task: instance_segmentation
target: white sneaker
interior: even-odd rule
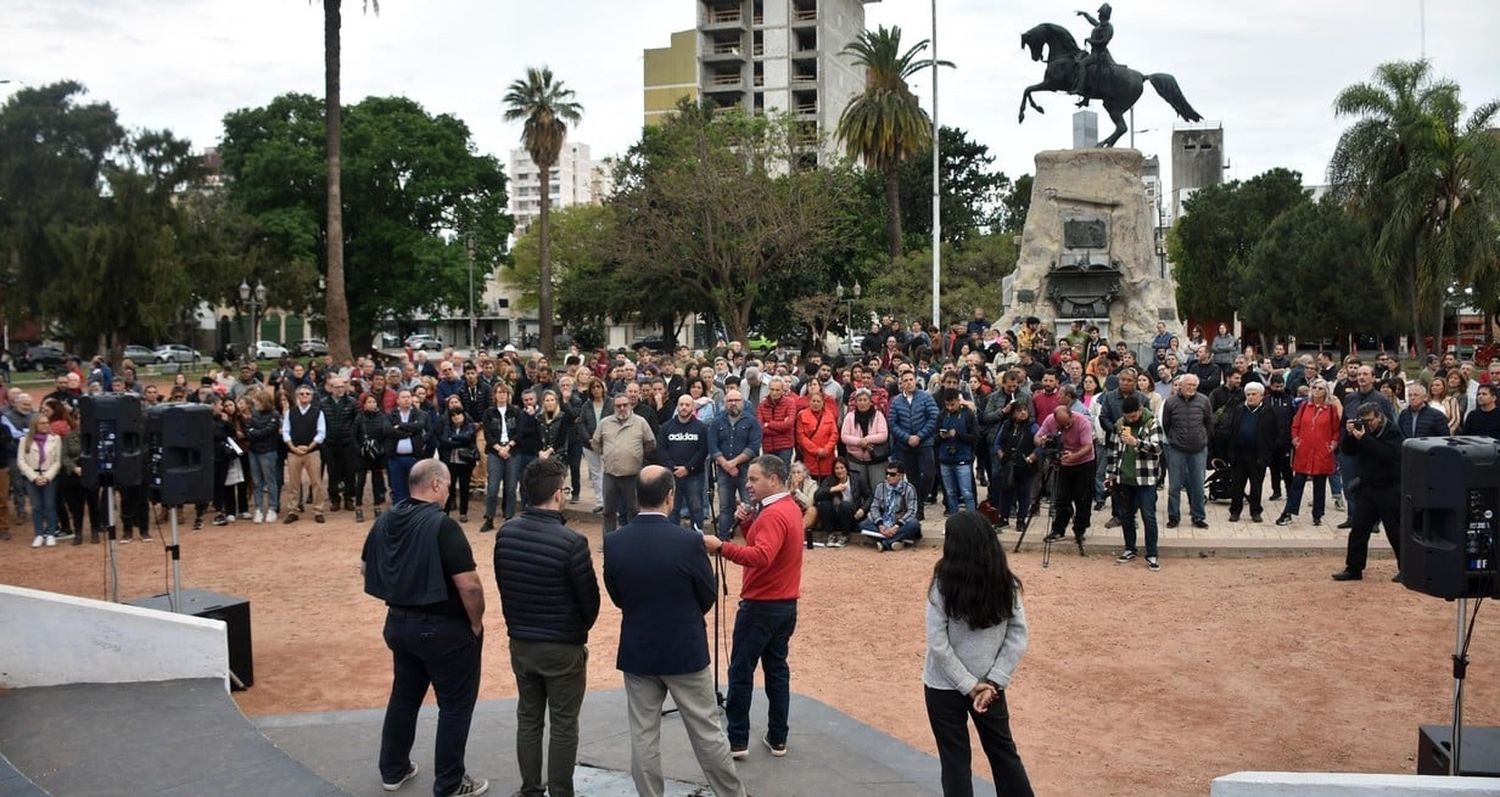
[[[231,524],[235,522],[238,517],[232,513],[225,516],[226,523]]]
[[[41,548],[44,544],[44,536],[35,536],[32,544],[31,545],[32,548]]]
[[[240,519],[245,520],[251,520],[252,516],[251,512],[245,511],[240,514]]]
[[[277,519],[277,512],[273,511],[268,511],[265,516],[265,523],[275,523]]]
[[[261,524],[264,520],[264,510],[256,510],[251,519],[252,524]]]
[[[53,535],[48,535],[44,537],[46,547],[56,547],[56,537]]]

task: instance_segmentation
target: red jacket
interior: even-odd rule
[[[839,436],[837,415],[826,399],[822,413],[815,413],[809,406],[798,415],[796,426],[796,448],[810,475],[819,479],[832,475]]]
[[[791,495],[787,496],[764,507],[750,519],[745,530],[746,544],[725,543],[720,550],[724,557],[744,568],[741,595],[743,599],[768,601],[797,599],[800,595],[800,579],[803,556],[803,511]]]
[[[1333,451],[1339,439],[1341,427],[1341,413],[1338,405],[1331,402],[1320,405],[1308,401],[1302,404],[1293,418],[1291,433],[1294,444],[1292,467],[1294,473],[1310,475],[1332,475],[1335,470],[1335,459]]]
[[[768,397],[760,402],[756,411],[757,417],[762,427],[762,450],[767,453],[795,448],[794,430],[797,408],[797,402],[795,397],[784,393],[780,399],[774,402]]]

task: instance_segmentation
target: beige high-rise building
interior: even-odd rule
[[[663,48],[647,48],[644,52],[644,121],[646,125],[659,124],[672,114],[682,99],[696,100],[698,96],[697,30],[687,30],[672,33],[670,46]]]
[[[832,135],[848,102],[864,88],[864,70],[839,53],[865,29],[865,4],[880,0],[697,0],[697,29],[673,34],[671,48],[646,50],[646,120],[649,125],[665,119],[681,96],[701,97],[720,107],[738,107],[749,113],[790,112],[811,138],[821,137],[823,145],[813,156],[822,163],[839,151]],[[689,34],[692,38],[692,79],[687,81],[686,57]]]

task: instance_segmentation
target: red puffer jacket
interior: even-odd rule
[[[1340,435],[1341,413],[1338,405],[1332,403],[1316,404],[1309,401],[1302,404],[1293,418],[1291,434],[1294,444],[1292,467],[1294,473],[1310,475],[1331,475],[1335,470],[1334,450]]]
[[[773,402],[768,398],[761,401],[757,408],[757,419],[761,422],[763,434],[762,448],[765,453],[793,449],[795,445],[794,427],[798,409],[796,397],[784,393],[779,400]]]

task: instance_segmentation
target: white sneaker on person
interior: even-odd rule
[[[56,547],[56,537],[53,535],[48,535],[44,537],[45,542],[44,543],[46,547]]]
[[[277,519],[277,511],[267,511],[265,518],[265,523],[275,523]]]
[[[259,524],[263,523],[265,514],[263,510],[256,510],[251,519],[253,524]]]
[[[33,543],[31,545],[32,548],[40,548],[45,544],[43,536],[38,535],[34,537]]]

